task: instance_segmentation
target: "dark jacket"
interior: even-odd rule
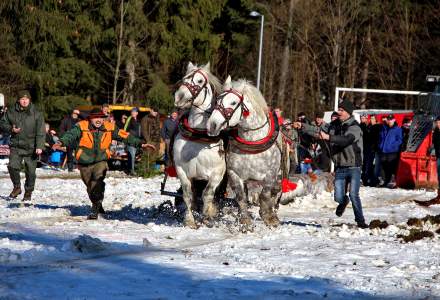
[[[371,124],[360,123],[361,131],[362,129],[363,143],[363,149],[364,153],[369,152],[373,149],[372,145],[373,141],[372,131],[373,127]]]
[[[34,153],[36,149],[44,150],[45,138],[45,125],[43,116],[31,102],[28,107],[24,109],[16,102],[4,115],[0,122],[0,130],[2,131],[11,133],[10,146],[12,151],[18,151],[18,154],[23,155],[30,155]],[[13,124],[17,128],[21,128],[21,132],[17,133],[12,132]]]
[[[432,138],[434,150],[435,150],[435,155],[437,159],[440,159],[440,130],[437,128],[435,128],[433,134]]]
[[[128,132],[133,136],[138,137],[136,138],[141,138],[141,126],[139,121],[131,116],[129,117],[128,117],[124,126],[124,130]]]
[[[383,125],[381,124],[373,124],[375,125],[371,125],[370,133],[370,137],[372,150],[373,151],[375,152],[380,151],[380,136],[381,130]]]
[[[73,128],[80,119],[79,118],[75,119],[74,119],[70,116],[66,116],[61,122],[59,130],[59,134],[61,135]]]
[[[141,132],[143,139],[149,143],[156,144],[154,145],[159,145],[161,136],[160,133],[161,129],[160,128],[160,123],[159,114],[157,117],[149,116],[151,115],[147,115],[141,119]]]
[[[362,132],[358,122],[352,117],[343,122],[337,120],[333,122],[326,128],[320,130],[326,131],[330,136],[329,145],[331,156],[336,168],[341,167],[361,167],[363,158],[363,145]],[[311,125],[303,124],[303,132],[314,137],[318,134],[320,129]]]
[[[172,138],[176,131],[178,127],[178,121],[173,119],[169,117],[164,121],[163,126],[161,130],[161,135],[162,139],[166,140],[170,140]]]
[[[388,125],[383,125],[382,128],[380,135],[380,148],[381,152],[385,154],[392,153],[396,153],[400,152],[400,148],[402,144],[403,140],[403,136],[402,129],[396,124],[395,123],[393,127],[386,126]]]

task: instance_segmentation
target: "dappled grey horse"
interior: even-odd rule
[[[187,73],[180,82],[174,95],[176,107],[190,112],[183,115],[179,124],[179,132],[174,140],[173,149],[173,158],[177,174],[183,188],[183,198],[187,207],[184,221],[185,225],[195,228],[197,227],[194,217],[193,212],[197,199],[194,182],[201,179],[207,183],[202,195],[203,203],[203,214],[207,222],[211,220],[218,214],[218,209],[213,201],[215,192],[223,179],[226,170],[225,155],[222,138],[216,137],[211,137],[206,134],[207,121],[212,111],[215,100],[214,91],[221,88],[219,80],[211,74],[209,64],[199,67],[189,62],[187,69]]]
[[[259,197],[260,215],[267,226],[277,226],[279,222],[275,209],[281,190],[279,179],[281,168],[281,153],[282,138],[276,129],[276,117],[269,110],[265,100],[259,90],[245,80],[232,81],[229,76],[223,86],[223,93],[218,96],[216,106],[208,121],[208,133],[216,137],[223,130],[230,128],[235,128],[231,133],[230,145],[226,156],[228,181],[235,193],[240,210],[240,222],[248,227],[253,224],[247,207],[247,183],[255,182],[263,187]]]

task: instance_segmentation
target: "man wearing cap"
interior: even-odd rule
[[[66,116],[61,122],[60,129],[59,128],[60,136],[61,136],[66,132],[73,128],[79,120],[80,111],[76,109],[74,109],[71,114],[70,116]],[[66,148],[67,161],[68,171],[71,172],[73,171],[74,163],[75,163],[74,154],[73,152],[75,147],[70,147],[70,146]]]
[[[13,189],[9,196],[15,198],[22,193],[20,178],[20,171],[22,162],[24,162],[24,167],[26,180],[24,187],[25,191],[23,201],[30,201],[33,192],[36,178],[36,169],[38,156],[42,154],[45,142],[45,124],[43,116],[31,102],[31,97],[29,91],[25,90],[18,93],[17,101],[14,106],[7,110],[0,122],[0,131],[11,132],[10,147],[10,152],[8,168],[11,180],[13,184]]]
[[[438,183],[437,196],[434,198],[428,201],[421,201],[415,200],[415,202],[422,206],[428,206],[440,204],[440,116],[438,116],[435,121],[435,128],[432,136],[432,140],[433,144],[432,145],[429,149],[427,155],[430,156],[433,149],[435,151],[435,155],[437,160],[437,173]]]
[[[79,166],[81,177],[87,188],[87,192],[92,203],[92,209],[88,219],[97,219],[99,213],[105,213],[102,206],[102,202],[104,198],[105,185],[104,181],[108,167],[106,162],[110,157],[110,147],[112,140],[124,140],[127,144],[135,146],[141,145],[141,141],[127,132],[118,128],[112,123],[106,120],[106,115],[99,109],[93,109],[90,113],[87,120],[79,121],[72,129],[68,131],[61,137],[60,142],[53,146],[53,150],[59,150],[64,145],[71,145],[74,141],[79,140],[78,148],[76,152],[76,156]],[[142,144],[142,147],[149,147],[154,149],[154,146],[147,144]]]
[[[387,187],[390,182],[393,174],[394,176],[397,169],[401,147],[403,140],[403,133],[401,128],[397,124],[393,114],[391,114],[386,117],[386,124],[383,125],[380,134],[380,142],[379,146],[381,154],[381,163],[385,174],[384,182],[381,187]]]
[[[128,132],[133,136],[137,138],[141,138],[141,128],[140,123],[138,120],[139,108],[135,107],[131,109],[131,114],[126,121],[124,125],[124,130]],[[127,173],[130,175],[135,175],[135,165],[137,148],[133,146],[127,145],[128,159],[128,166]]]
[[[328,127],[327,132],[317,127],[298,122],[294,123],[294,127],[300,129],[306,134],[328,141],[332,159],[335,165],[335,201],[339,203],[335,214],[340,217],[344,212],[346,207],[351,199],[355,217],[358,227],[363,228],[367,228],[363,214],[361,200],[359,194],[361,175],[363,148],[362,132],[359,124],[352,115],[355,106],[349,100],[345,99],[339,105],[338,113],[340,122],[333,121]],[[349,197],[346,196],[346,182],[350,183]]]
[[[373,176],[374,170],[373,166],[374,158],[374,153],[372,147],[373,142],[372,139],[372,126],[369,121],[367,114],[363,113],[360,117],[361,122],[360,125],[362,131],[363,141],[363,154],[362,177],[362,181],[365,187],[370,185],[370,180]]]

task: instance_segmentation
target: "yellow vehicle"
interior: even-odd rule
[[[123,129],[122,118],[124,115],[129,117],[133,108],[137,107],[139,110],[138,119],[141,120],[145,116],[149,114],[152,109],[148,107],[135,106],[125,105],[109,105],[110,120],[114,121],[119,128]],[[111,169],[124,169],[128,160],[128,155],[125,144],[122,142],[113,141],[110,149],[112,154],[111,158],[108,163]],[[100,108],[100,105],[84,105],[76,107],[76,109],[80,110],[82,117],[86,117],[91,110],[95,108]],[[160,149],[160,153],[162,153],[165,146],[163,142],[161,142]],[[160,119],[161,125],[166,116],[160,115]],[[136,160],[139,161],[141,157],[141,151],[137,155]]]

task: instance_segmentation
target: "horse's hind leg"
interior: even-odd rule
[[[247,194],[245,188],[244,183],[238,175],[234,171],[230,170],[228,171],[231,187],[233,188],[240,211],[240,223],[244,225],[246,230],[251,230],[252,220],[248,211]]]
[[[260,195],[260,208],[259,212],[260,216],[263,220],[266,226],[273,227],[277,227],[279,224],[279,220],[276,213],[275,209],[276,203],[273,196],[277,196],[279,189],[275,189],[270,186],[265,186],[262,191]]]
[[[182,171],[177,170],[181,184],[182,184],[183,194],[183,198],[187,208],[185,213],[184,222],[185,226],[187,226],[196,229],[197,227],[194,217],[193,212],[193,193],[191,181],[187,178],[186,174]]]

